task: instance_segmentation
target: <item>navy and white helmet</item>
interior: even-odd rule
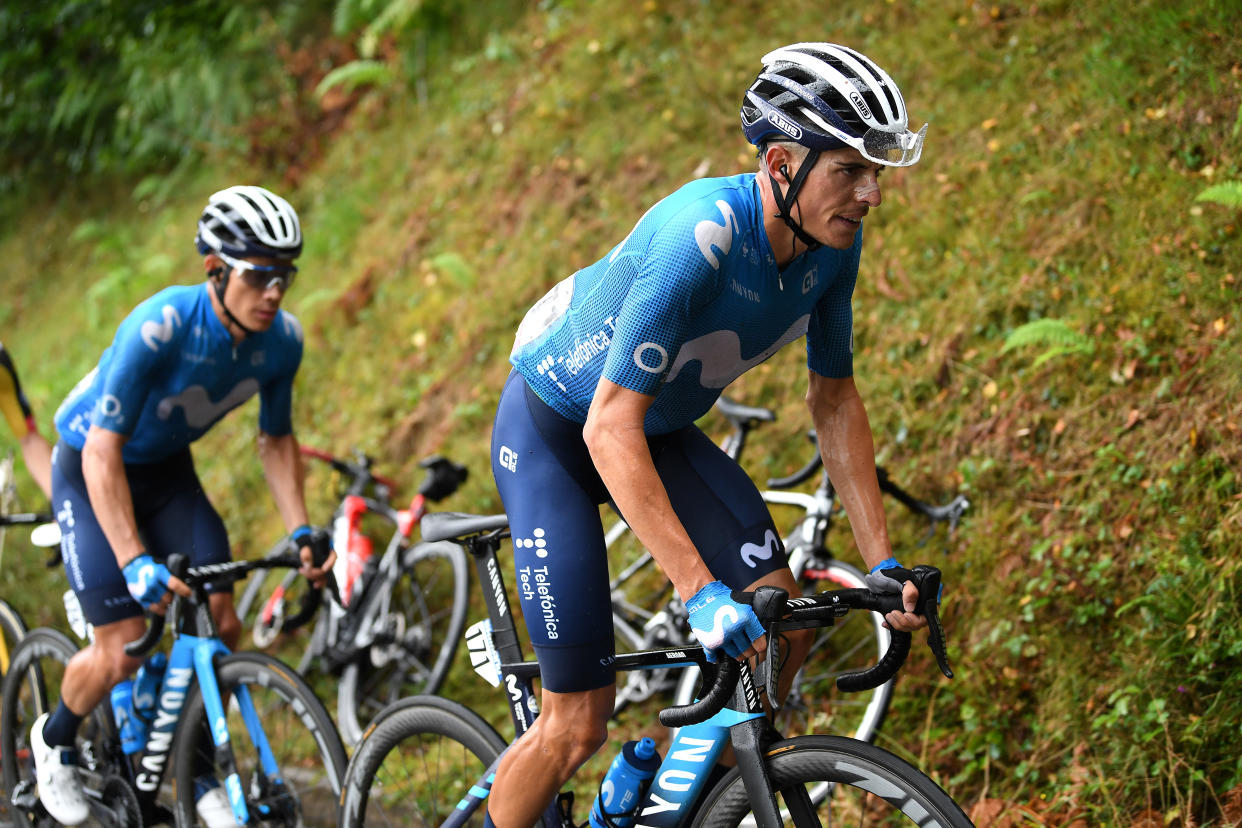
[[[287,201],[262,187],[238,185],[213,193],[198,222],[195,244],[200,254],[214,252],[237,258],[261,256],[283,259],[295,259],[302,251],[302,234],[297,213]]]
[[[908,127],[908,115],[902,94],[891,78],[869,58],[844,46],[823,42],[793,44],[773,51],[762,57],[763,69],[746,93],[741,110],[741,119],[746,138],[757,146],[768,139],[790,140],[814,150],[823,151],[851,146],[874,163],[891,166],[908,166],[918,162],[927,126],[914,133]]]

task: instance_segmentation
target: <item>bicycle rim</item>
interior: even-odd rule
[[[910,764],[870,744],[838,737],[810,736],[777,742],[768,749],[767,770],[782,811],[783,826],[940,826],[944,828],[973,828],[973,824],[946,792]],[[740,773],[733,771],[710,793],[694,825],[715,828],[753,824],[750,805]],[[813,813],[791,818],[789,811],[799,802],[805,804],[807,791],[820,783],[829,785],[832,793],[813,807]]]
[[[849,736],[862,741],[872,741],[885,716],[893,690],[893,681],[888,682],[871,691],[860,693],[846,693],[836,688],[836,679],[842,674],[871,667],[886,651],[891,637],[878,613],[854,612],[837,620],[834,625],[813,630],[814,638],[807,658],[795,677],[789,694],[776,718],[776,729],[785,735],[830,734]],[[813,578],[803,577],[801,583],[805,594],[840,588],[861,588],[865,586],[861,573],[847,564],[833,560],[827,566],[815,571],[823,576]]]
[[[375,826],[438,826],[453,812],[473,783],[481,777],[506,746],[504,740],[486,722],[464,706],[442,698],[425,696],[407,699],[391,707],[372,725],[349,764],[339,823],[342,827]],[[479,807],[465,825],[482,826],[484,807]]]
[[[8,671],[12,656],[21,639],[25,634],[27,628],[20,614],[6,601],[0,598],[0,681]]]
[[[1,798],[0,819],[15,825],[54,825],[37,802],[34,764],[29,741],[31,729],[37,718],[54,707],[60,697],[66,663],[79,650],[68,637],[58,631],[46,628],[38,628],[27,633],[13,653],[11,668],[5,677],[0,705],[0,759],[5,793]],[[99,791],[113,770],[112,762],[119,758],[119,745],[106,701],[95,708],[79,729],[75,743],[79,756],[79,769],[87,790]],[[14,795],[21,801],[20,807],[12,803]]]
[[[221,691],[229,699],[225,711],[232,752],[252,816],[266,807],[268,814],[254,824],[291,826],[334,826],[336,805],[346,762],[344,749],[328,714],[307,684],[282,662],[260,653],[237,653],[217,661],[216,672]],[[195,690],[186,703],[178,730],[176,754],[177,825],[197,825],[194,803],[194,778],[208,774],[223,783],[225,777],[207,731],[202,696]],[[268,778],[261,770],[254,737],[246,726],[236,692],[240,685],[247,689],[280,772],[279,779]]]
[[[377,609],[375,641],[344,669],[338,696],[338,719],[343,739],[351,745],[361,738],[363,726],[389,704],[410,695],[435,693],[443,684],[462,634],[468,600],[467,564],[461,548],[449,543],[419,544],[404,553],[402,571],[390,594],[385,613],[380,617]]]

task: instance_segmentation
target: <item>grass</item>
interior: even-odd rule
[[[446,508],[483,512],[500,508],[488,476],[487,441],[513,331],[528,306],[559,279],[602,255],[654,201],[693,175],[725,175],[753,168],[734,111],[765,50],[807,36],[840,40],[871,54],[900,82],[916,121],[932,123],[921,165],[885,173],[885,205],[871,216],[856,301],[856,372],[869,407],[880,459],[903,485],[930,498],[962,491],[973,501],[967,523],[951,543],[907,553],[920,531],[892,516],[904,557],[923,556],[947,571],[945,615],[959,678],[943,682],[925,652],[915,653],[885,731],[886,745],[914,757],[990,824],[1229,824],[1242,802],[1236,740],[1242,715],[1238,532],[1242,522],[1238,286],[1238,209],[1194,200],[1209,185],[1242,179],[1242,40],[1237,12],[1226,0],[999,4],[928,0],[834,9],[812,4],[555,2],[456,23],[462,36],[432,41],[425,75],[371,91],[292,190],[278,176],[225,159],[191,172],[164,198],[132,196],[134,182],[83,185],[46,196],[0,237],[7,300],[0,317],[45,430],[55,405],[98,356],[127,310],[161,285],[200,278],[189,231],[208,193],[237,179],[270,184],[301,209],[308,238],[301,279],[287,303],[309,330],[295,413],[302,440],[340,452],[357,445],[380,456],[388,473],[415,486],[419,458],[438,452],[470,465],[473,477]],[[232,416],[198,445],[199,469],[242,554],[257,553],[280,532],[253,450],[253,409]],[[747,467],[759,479],[801,465],[804,359],[795,346],[744,376],[729,393],[779,410],[779,422],[757,438]],[[33,623],[58,623],[59,577],[9,548],[0,584]],[[446,692],[503,721],[502,705],[460,663]],[[1083,347],[1055,354],[1045,339],[1005,349],[1034,323],[1065,332]]]

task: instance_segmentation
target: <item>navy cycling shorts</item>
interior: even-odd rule
[[[133,501],[139,535],[149,553],[159,561],[175,551],[188,554],[192,566],[229,561],[231,556],[225,525],[203,492],[188,448],[161,461],[148,464],[126,464],[125,470]],[[126,582],[92,509],[82,473],[81,453],[61,442],[55,448],[52,467],[52,500],[62,537],[61,545],[66,573],[87,620],[96,627],[143,614],[143,609],[129,594]],[[230,582],[215,591],[233,589]]]
[[[511,526],[519,601],[540,667],[543,687],[554,692],[579,692],[613,684],[614,635],[610,607],[609,571],[599,507],[609,498],[582,438],[582,425],[563,417],[540,400],[517,372],[511,374],[500,399],[492,439],[492,470]],[[763,576],[787,566],[784,549],[765,504],[746,472],[694,425],[668,434],[650,437],[648,441],[656,467],[674,509],[713,575],[731,588],[742,589]]]

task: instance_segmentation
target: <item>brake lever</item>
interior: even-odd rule
[[[938,613],[938,608],[942,584],[942,576],[940,570],[926,565],[916,565],[912,571],[915,575],[915,581],[919,591],[919,614],[926,618],[928,625],[928,644],[936,658],[938,666],[944,676],[951,679],[954,675],[949,665],[945,635]]]

